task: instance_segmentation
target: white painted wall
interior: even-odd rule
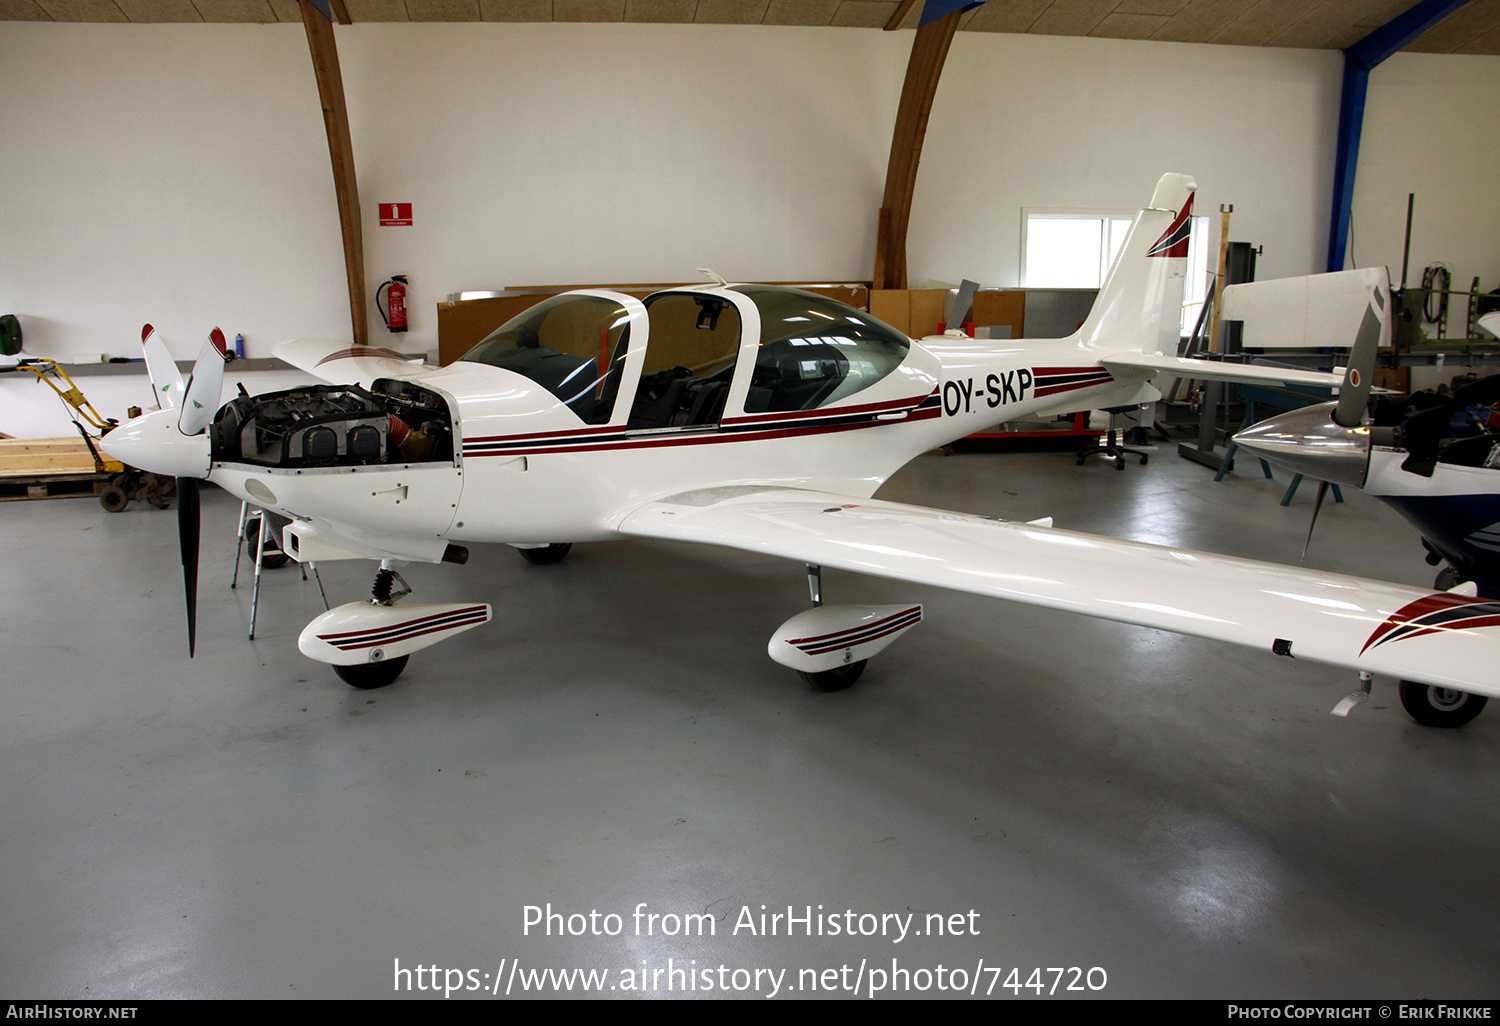
[[[1210,215],[1217,232],[1219,204],[1234,204],[1231,238],[1266,244],[1262,277],[1320,271],[1328,218],[1341,65],[1337,52],[1075,38],[961,33],[955,40],[932,117],[917,189],[912,231],[914,271],[945,281],[964,276],[1007,286],[1019,281],[1021,207],[1094,207],[1133,210],[1145,204],[1161,172],[1192,173],[1200,185],[1195,212]]]
[[[1420,54],[1397,54],[1371,72],[1353,207],[1353,255],[1360,264],[1386,263],[1399,284],[1408,194],[1415,193],[1410,278],[1418,284],[1424,267],[1445,262],[1453,273],[1454,287],[1467,290],[1476,274],[1487,291],[1500,287],[1500,133],[1494,123],[1500,100],[1500,58],[1452,55],[1436,60]],[[1451,329],[1462,332],[1461,312]]]
[[[392,272],[412,275],[410,349],[435,345],[435,304],[451,291],[546,283],[682,280],[706,264],[734,279],[867,279],[873,262],[875,220],[911,32],[793,27],[473,24],[364,24],[338,28],[364,216],[370,291]],[[154,321],[180,358],[189,358],[211,324],[246,335],[251,357],[290,336],[348,336],[342,257],[327,151],[305,39],[299,25],[119,25],[0,22],[0,310],[22,316],[29,352],[66,359],[82,351],[136,356],[140,323]],[[1200,213],[1235,203],[1233,237],[1265,244],[1261,277],[1306,273],[1323,268],[1339,82],[1337,53],[964,32],[955,41],[927,135],[908,251],[913,284],[968,277],[1003,286],[1017,282],[1021,207],[1138,207],[1164,169],[1198,176]],[[1500,200],[1487,173],[1500,142],[1482,127],[1500,80],[1500,58],[1401,54],[1373,76],[1354,227],[1360,262],[1400,262],[1388,239],[1409,187],[1422,192],[1419,227],[1460,277],[1496,278]],[[0,431],[24,435],[66,434],[60,403],[0,377]],[[115,417],[145,389],[114,378],[86,378],[85,391]],[[414,202],[415,227],[377,228],[378,202]],[[373,337],[389,340],[372,311]]]

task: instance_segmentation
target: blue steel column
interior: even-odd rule
[[[1352,211],[1352,201],[1369,75],[1369,70],[1362,67],[1345,51],[1333,194],[1333,203],[1326,271],[1343,271]]]
[[[1329,243],[1326,269],[1331,272],[1344,269],[1356,169],[1369,74],[1374,67],[1418,38],[1469,0],[1424,0],[1344,51],[1344,67]]]

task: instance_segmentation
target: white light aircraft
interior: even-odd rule
[[[339,605],[307,624],[298,647],[358,688],[394,681],[413,652],[491,619],[487,604],[408,604],[397,570],[403,561],[463,562],[474,543],[509,543],[537,564],[561,559],[572,542],[647,537],[735,547],[806,564],[814,607],[791,618],[770,639],[769,654],[824,691],[848,687],[873,657],[923,618],[921,605],[824,606],[819,575],[824,566],[943,587],[1246,645],[1284,655],[1480,693],[1500,694],[1500,631],[1453,615],[1431,621],[1427,590],[1053,529],[1048,522],[1020,523],[871,499],[894,471],[919,454],[1002,421],[1153,401],[1150,379],[1164,370],[1195,378],[1331,385],[1342,376],[1176,358],[1194,182],[1168,173],[1140,212],[1086,322],[1068,339],[1009,341],[940,336],[914,341],[862,311],[805,292],[769,286],[712,284],[661,291],[641,301],[601,289],[566,293],[532,306],[447,368],[418,364],[383,350],[318,339],[283,343],[275,355],[331,383],[218,403],[224,362],[207,343],[185,391],[162,351],[150,363],[164,407],[115,429],[104,443],[114,458],[177,478],[191,646],[198,538],[197,484],[204,480],[287,518],[282,548],[298,560],[380,559],[372,600]]]

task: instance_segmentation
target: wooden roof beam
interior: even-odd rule
[[[332,22],[311,0],[299,0],[318,88],[328,142],[343,239],[351,316],[352,336],[356,345],[368,345],[368,322],[365,298],[365,280],[361,215],[346,104]]]
[[[906,238],[917,171],[929,116],[944,63],[963,10],[955,10],[917,29],[900,98],[890,153],[883,201],[878,220],[874,288],[903,289],[907,287]]]

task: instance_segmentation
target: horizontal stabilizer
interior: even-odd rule
[[[1186,378],[1205,380],[1288,386],[1295,385],[1331,388],[1337,388],[1344,383],[1345,370],[1337,367],[1332,373],[1293,368],[1138,353],[1119,353],[1103,357],[1102,362],[1107,370],[1127,374],[1146,370],[1154,374],[1167,372]]]

